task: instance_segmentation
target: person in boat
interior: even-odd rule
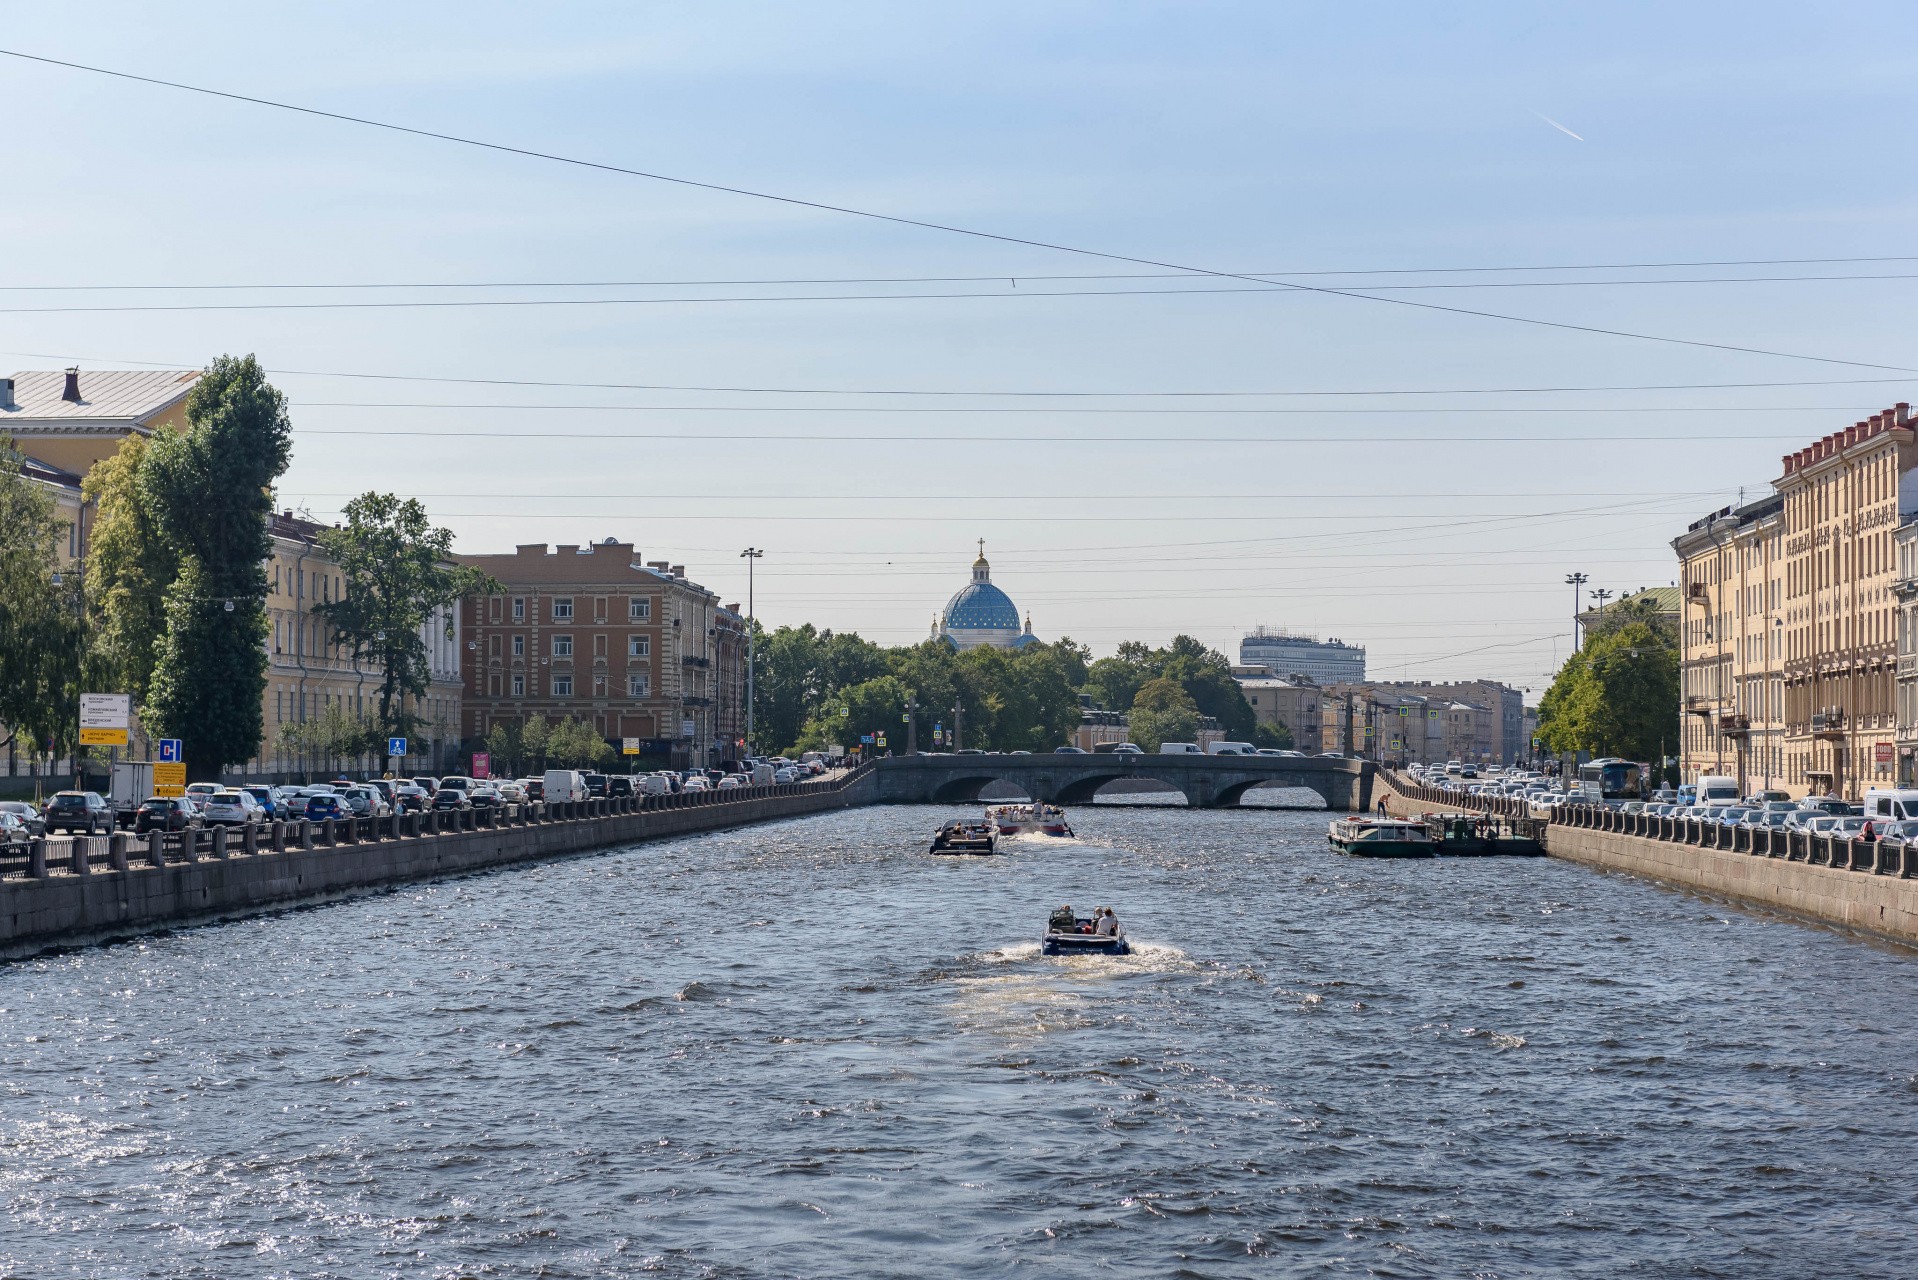
[[[1097,924],[1094,931],[1097,935],[1116,938],[1120,935],[1120,927],[1114,912],[1110,907],[1100,909],[1097,918]]]
[[[1076,931],[1082,934],[1093,934],[1095,926],[1095,922],[1099,920],[1106,908],[1102,907],[1095,907],[1091,917],[1077,924]]]
[[[1074,932],[1076,926],[1076,918],[1070,904],[1065,904],[1052,913],[1048,922],[1048,932]]]

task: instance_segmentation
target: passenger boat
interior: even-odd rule
[[[988,808],[986,817],[1001,835],[1013,835],[1028,831],[1037,831],[1054,836],[1072,836],[1073,832],[1066,820],[1064,811],[1058,807],[1042,803],[993,806]]]
[[[1343,817],[1333,821],[1328,830],[1329,841],[1334,851],[1358,857],[1394,858],[1430,858],[1438,855],[1437,844],[1425,822],[1367,817]]]
[[[1131,949],[1122,928],[1116,933],[1103,935],[1091,932],[1098,920],[1088,917],[1074,917],[1074,927],[1070,930],[1063,928],[1063,920],[1049,921],[1047,931],[1042,941],[1041,954],[1048,956],[1094,955],[1130,955]]]
[[[930,849],[933,854],[964,854],[987,855],[996,853],[996,833],[991,823],[961,820],[947,823],[935,834]]]

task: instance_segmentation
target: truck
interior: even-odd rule
[[[122,829],[132,829],[140,805],[154,793],[153,761],[115,761],[111,766],[110,787],[107,799],[115,815],[116,826]]]

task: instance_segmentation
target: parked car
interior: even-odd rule
[[[585,773],[583,777],[589,798],[602,798],[607,795],[608,779],[607,775],[596,773]]]
[[[356,817],[384,817],[390,814],[391,808],[378,791],[366,785],[357,785],[344,788],[338,793]]]
[[[633,777],[621,775],[608,777],[605,792],[608,797],[632,797],[636,793]]]
[[[0,847],[11,849],[15,847],[30,844],[35,837],[24,820],[15,811],[0,808]]]
[[[504,780],[493,785],[503,804],[523,804],[526,800],[526,790],[523,784],[514,780]],[[626,780],[629,788],[627,794],[630,794],[630,780]]]
[[[496,809],[503,804],[499,791],[490,782],[480,781],[466,791],[467,798],[471,806],[476,809]]]
[[[730,774],[719,780],[716,786],[717,790],[729,790],[740,789],[743,785],[740,775]]]
[[[432,797],[426,789],[410,782],[403,782],[395,788],[395,811],[405,813],[415,813],[424,812],[430,805]]]
[[[76,832],[90,836],[109,833],[115,828],[115,818],[105,799],[94,791],[60,791],[48,800],[43,815],[46,831]]]
[[[214,791],[208,798],[204,812],[205,822],[209,825],[244,826],[263,821],[265,816],[257,799],[245,790]]]
[[[1876,829],[1871,820],[1862,816],[1851,815],[1834,819],[1832,826],[1826,834],[1834,838],[1851,839],[1878,839]],[[1867,826],[1872,826],[1870,833],[1866,832]]]
[[[320,821],[328,819],[345,820],[355,816],[343,797],[332,792],[314,793],[307,798],[303,816],[308,821]]]
[[[171,833],[200,828],[203,824],[196,807],[183,798],[151,797],[143,802],[135,817],[134,830],[141,835],[156,830]]]
[[[1112,754],[1144,754],[1142,749],[1136,744],[1128,742],[1122,742],[1115,745],[1112,749]]]
[[[437,812],[469,810],[474,806],[465,791],[456,787],[444,787],[432,797],[431,808]]]
[[[1054,754],[1068,755],[1075,754],[1089,754],[1078,746],[1066,745],[1054,748]]]
[[[32,837],[38,838],[46,833],[45,819],[30,803],[22,801],[0,801],[0,813],[7,813],[17,818]]]
[[[543,798],[552,803],[584,800],[588,797],[584,777],[579,771],[563,769],[548,769],[543,780]]]
[[[519,781],[525,790],[526,798],[529,802],[543,801],[544,795],[544,782],[543,778],[528,777]]]

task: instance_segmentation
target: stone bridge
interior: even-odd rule
[[[1331,810],[1368,810],[1376,768],[1370,761],[1316,757],[1159,755],[1153,754],[1019,755],[922,754],[878,760],[876,801],[883,803],[963,803],[977,801],[983,789],[994,782],[1008,783],[1033,799],[1062,805],[1089,803],[1100,788],[1118,780],[1145,779],[1164,783],[1183,793],[1192,807],[1216,808],[1236,806],[1246,790],[1267,783],[1314,790]]]

